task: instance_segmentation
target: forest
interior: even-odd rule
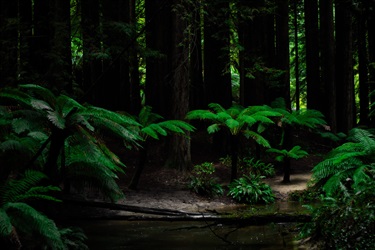
[[[189,189],[204,197],[229,196],[238,203],[255,204],[270,204],[277,199],[263,179],[281,171],[284,183],[290,183],[293,176],[293,164],[300,159],[319,154],[322,158],[313,164],[311,186],[297,198],[302,202],[319,202],[319,206],[309,206],[311,221],[301,226],[299,237],[308,238],[322,249],[371,249],[375,244],[375,158],[375,46],[374,42],[375,0],[99,0],[0,0],[0,244],[12,249],[85,249],[85,233],[75,228],[63,228],[45,214],[40,204],[62,202],[69,194],[98,188],[105,198],[113,203],[124,198],[124,191],[120,184],[130,162],[137,162],[132,178],[126,185],[133,190],[141,188],[140,179],[153,156],[159,159],[164,168],[171,168],[190,178]],[[229,183],[224,185],[215,178],[215,163],[194,161],[194,152],[198,152],[196,140],[202,140],[216,161],[228,166]],[[33,235],[38,235],[37,242],[32,240]]]

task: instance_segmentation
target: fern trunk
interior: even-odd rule
[[[285,183],[289,183],[290,181],[290,173],[291,167],[290,158],[286,157],[285,157],[283,165],[284,174],[283,181]]]
[[[133,190],[136,190],[138,187],[139,182],[140,178],[145,166],[147,158],[148,143],[146,142],[145,142],[142,149],[140,151],[140,156],[139,161],[134,173],[131,181],[129,185],[129,188]]]
[[[64,143],[66,138],[66,134],[64,130],[56,129],[54,127],[51,137],[51,142],[48,155],[46,164],[45,165],[45,169],[44,169],[46,174],[50,179],[50,180],[53,184],[58,185],[60,181],[59,174],[58,163],[58,159],[61,151],[64,146]]]
[[[231,177],[231,182],[235,180],[237,178],[237,174],[238,156],[239,138],[239,136],[237,135],[231,135],[231,156]]]

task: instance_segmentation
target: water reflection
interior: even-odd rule
[[[132,221],[100,220],[98,221],[83,221],[74,223],[83,229],[89,238],[88,243],[90,249],[106,250],[115,249],[199,249],[268,249],[276,250],[279,249],[297,249],[293,241],[293,234],[290,232],[291,224],[273,224],[258,226],[247,226],[239,227],[235,225],[228,225],[216,224],[213,222],[190,222],[142,221]]]

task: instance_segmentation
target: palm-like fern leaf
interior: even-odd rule
[[[255,131],[246,130],[244,133],[246,137],[254,139],[258,144],[266,148],[270,148],[271,146],[268,141],[267,139],[266,139],[258,133],[254,132]]]
[[[0,208],[0,238],[9,236],[11,234],[12,230],[12,224],[10,219],[8,215],[5,210],[1,207]]]
[[[56,102],[56,97],[50,90],[39,85],[31,84],[26,84],[24,85],[20,85],[18,86],[22,89],[28,90],[33,94],[35,94],[34,98],[37,99],[43,100],[53,107],[54,109]]]

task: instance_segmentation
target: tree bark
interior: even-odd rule
[[[336,22],[336,77],[337,83],[336,87],[337,95],[337,131],[346,133],[355,126],[355,110],[354,87],[353,62],[353,40],[352,15],[350,5],[350,3],[345,0],[336,0],[335,10]]]
[[[325,116],[330,127],[332,132],[337,132],[336,117],[336,94],[335,71],[335,54],[334,31],[333,8],[333,0],[326,0],[324,1],[320,1],[320,24],[321,62],[321,66],[322,86],[324,86],[325,91],[323,101],[321,97],[320,100],[323,104],[323,108],[322,112]]]
[[[305,20],[306,47],[306,70],[307,92],[307,108],[322,111],[323,109],[321,98],[323,89],[320,83],[320,76],[319,53],[319,39],[318,16],[318,0],[304,0]]]

